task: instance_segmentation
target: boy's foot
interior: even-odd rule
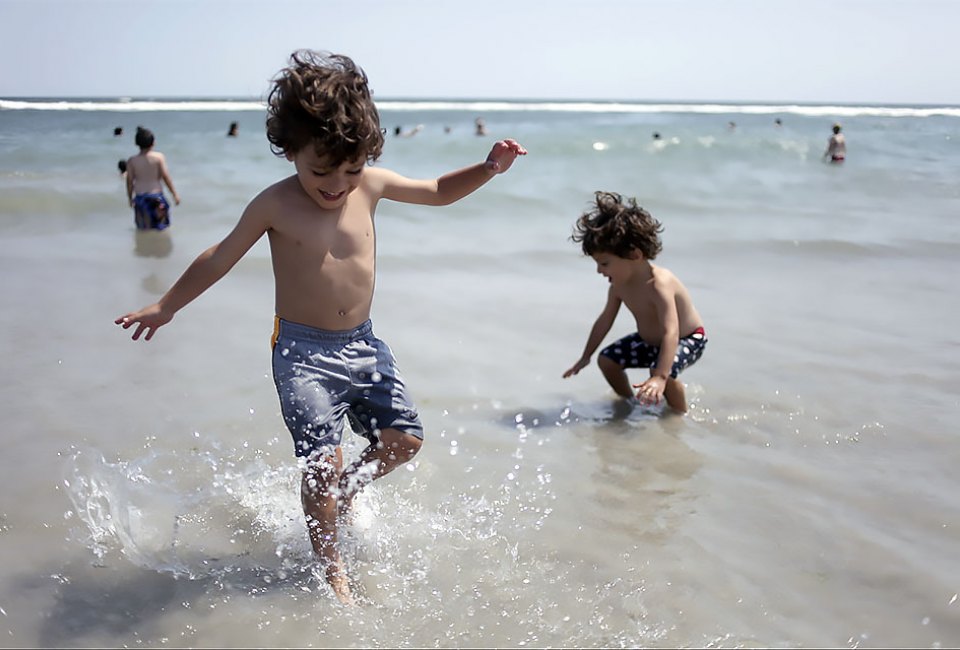
[[[627,417],[637,408],[642,405],[636,397],[632,396],[618,399],[613,403],[613,412],[612,414],[614,419],[623,419]]]
[[[345,605],[355,605],[356,603],[350,590],[346,576],[338,568],[333,576],[328,572],[327,580],[338,600]]]
[[[345,570],[339,557],[335,559],[320,559],[320,563],[319,570],[323,572],[323,576],[337,598],[342,604],[351,605],[355,603],[349,584]]]

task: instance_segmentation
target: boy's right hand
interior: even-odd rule
[[[516,141],[511,139],[506,139],[501,141],[496,142],[490,152],[485,162],[485,167],[494,174],[504,173],[510,168],[517,157],[528,154],[526,149]]]
[[[128,329],[136,323],[137,327],[131,338],[137,341],[146,330],[145,340],[149,342],[155,333],[157,328],[168,323],[172,320],[173,315],[166,312],[161,308],[159,304],[154,304],[136,312],[129,313],[116,319],[114,323],[121,326],[125,329]]]
[[[578,374],[580,370],[581,370],[589,364],[589,358],[581,358],[569,369],[563,374],[563,378],[567,378],[574,375]]]

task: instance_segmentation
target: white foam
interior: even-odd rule
[[[527,112],[537,111],[572,113],[669,113],[762,115],[787,114],[830,118],[868,116],[900,118],[905,117],[917,118],[939,116],[960,117],[960,107],[948,106],[906,106],[817,104],[732,104],[711,102],[699,103],[661,103],[609,101],[527,101],[523,102],[478,100],[409,100],[401,101],[386,100],[376,102],[380,110],[403,111]],[[26,100],[0,99],[0,110],[91,111],[124,112],[212,111],[225,112],[263,111],[266,103],[256,99],[182,100],[137,100],[123,98],[116,100],[108,99],[88,100],[74,99]]]

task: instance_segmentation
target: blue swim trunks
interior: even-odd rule
[[[369,320],[352,330],[328,331],[276,318],[273,342],[272,369],[284,420],[294,440],[297,457],[311,457],[322,451],[327,453],[341,443],[345,418],[349,420],[352,430],[373,442],[378,441],[380,429],[393,428],[423,440],[423,430],[417,410],[409,399],[392,352],[387,344],[374,335]]]
[[[620,339],[602,350],[600,354],[607,357],[616,362],[623,368],[655,368],[660,351],[660,346],[647,343],[638,334],[634,333]],[[670,374],[671,378],[676,378],[680,372],[696,362],[702,355],[708,339],[703,328],[699,327],[688,336],[680,338]]]
[[[154,229],[160,231],[170,226],[169,209],[169,204],[163,193],[144,193],[135,195],[134,200],[135,222],[137,229],[142,230]]]

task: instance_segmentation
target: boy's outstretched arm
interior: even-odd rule
[[[518,156],[526,155],[527,151],[515,140],[507,139],[495,143],[485,161],[444,175],[434,180],[417,180],[406,178],[398,174],[381,169],[378,174],[382,180],[381,196],[388,199],[408,203],[438,206],[451,204],[478,189],[497,174],[506,172],[512,165]]]
[[[608,293],[607,302],[602,312],[595,322],[588,337],[583,353],[576,363],[563,374],[564,379],[575,375],[590,363],[590,359],[609,331],[615,320],[621,304],[621,300],[613,294],[612,288]]]
[[[131,312],[117,318],[114,323],[126,329],[136,325],[132,338],[136,341],[146,332],[145,340],[150,340],[158,328],[170,322],[178,311],[201,294],[226,274],[266,231],[266,221],[252,202],[231,233],[220,242],[209,248],[198,256],[176,282],[159,301],[136,312]]]

